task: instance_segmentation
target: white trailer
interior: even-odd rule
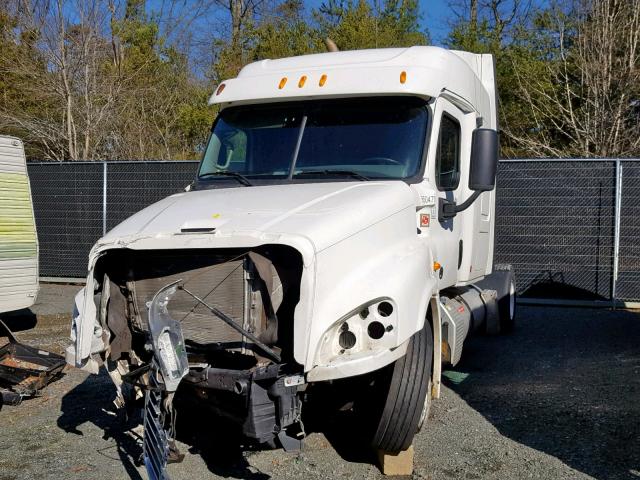
[[[494,186],[498,152],[496,99],[493,57],[429,47],[329,53],[257,62],[246,66],[237,77],[219,84],[210,101],[220,107],[195,182],[183,193],[175,194],[137,213],[101,238],[90,253],[86,287],[77,297],[67,362],[92,371],[105,364],[117,387],[119,404],[128,401],[122,378],[160,387],[147,392],[147,413],[145,453],[151,475],[162,475],[163,454],[155,454],[149,438],[171,439],[173,432],[151,415],[154,405],[167,416],[178,384],[181,392],[236,421],[246,435],[263,442],[277,438],[285,448],[296,448],[302,439],[301,414],[305,402],[331,384],[334,400],[342,397],[365,422],[373,447],[394,453],[407,449],[426,416],[432,398],[439,396],[441,364],[459,362],[465,337],[472,331],[508,331],[514,322],[515,290],[509,268],[492,273],[495,193]]]
[[[27,172],[25,155],[22,141],[14,137],[0,136],[0,312],[6,312],[30,307],[35,301],[39,287],[38,278],[38,243],[33,210],[29,180]]]

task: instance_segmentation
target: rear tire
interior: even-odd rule
[[[376,449],[391,453],[397,453],[410,447],[414,437],[428,414],[431,401],[431,397],[429,389],[433,359],[433,337],[430,323],[425,321],[425,327],[410,339],[406,354],[391,365],[383,370],[376,386],[376,398],[368,399],[374,403],[378,403],[378,408],[371,411],[369,421],[374,423],[375,429],[372,439],[372,446]]]

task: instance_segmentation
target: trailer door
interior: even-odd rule
[[[12,137],[0,136],[0,313],[29,307],[34,303],[38,289],[38,244],[29,182],[23,145],[20,140]]]

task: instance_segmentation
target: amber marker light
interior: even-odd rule
[[[226,86],[224,83],[223,83],[219,85],[216,91],[216,95],[220,95],[222,93]]]
[[[407,76],[406,71],[402,71],[400,75],[400,83],[403,84],[406,82]]]
[[[438,262],[434,262],[433,265],[433,270],[435,271],[439,271],[441,268],[441,264]]]
[[[287,77],[283,77],[280,81],[278,85],[278,87],[279,89],[283,89],[287,82]]]
[[[327,79],[327,75],[325,74],[323,74],[320,78],[319,82],[319,86],[322,87],[325,85]]]
[[[298,83],[298,87],[301,88],[304,86],[308,76],[304,75],[302,76],[301,76]]]

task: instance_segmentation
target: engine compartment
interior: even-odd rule
[[[148,335],[148,306],[158,290],[176,281],[212,306],[216,307],[266,344],[278,350],[286,362],[292,360],[293,312],[298,301],[302,262],[300,255],[290,247],[275,245],[249,250],[240,249],[208,250],[167,250],[137,251],[125,249],[109,250],[97,260],[94,270],[99,323],[111,334],[108,342],[111,361],[130,360],[132,356],[145,357],[148,351],[144,346]],[[217,319],[204,307],[183,291],[177,291],[168,308],[169,312],[181,324],[190,357],[201,357],[204,352],[234,352],[260,360],[260,354],[248,339]],[[247,358],[238,362],[239,367],[246,365]]]
[[[188,401],[195,401],[241,425],[244,434],[260,441],[267,441],[280,434],[283,445],[291,439],[286,430],[299,421],[301,404],[296,392],[304,382],[302,367],[293,360],[293,315],[300,296],[302,257],[294,248],[280,245],[269,245],[252,249],[108,250],[97,260],[94,270],[97,317],[106,347],[97,360],[105,366],[117,389],[116,403],[120,406],[130,405],[140,399],[157,379],[151,379],[157,360],[157,345],[152,340],[149,309],[156,294],[174,283],[177,287],[165,309],[181,331],[189,369],[181,380],[176,395]]]

